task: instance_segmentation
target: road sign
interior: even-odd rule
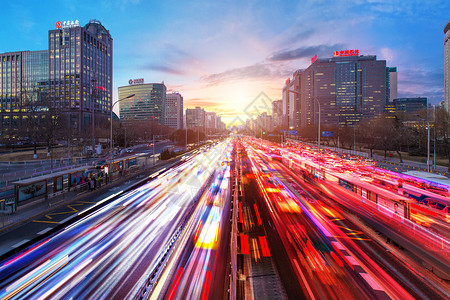
[[[298,131],[296,130],[289,130],[288,133],[290,135],[297,135],[298,133]]]
[[[334,137],[334,132],[332,131],[322,131],[322,137]]]

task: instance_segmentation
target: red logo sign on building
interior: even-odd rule
[[[56,28],[59,29],[63,26],[62,25],[61,21],[57,21],[56,24]]]
[[[355,56],[359,56],[359,50],[357,49],[353,50],[347,50],[335,51],[333,55],[335,57]]]
[[[315,62],[317,59],[317,54],[315,55],[311,58],[311,64]]]

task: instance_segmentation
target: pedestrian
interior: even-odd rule
[[[98,177],[98,183],[100,189],[101,187],[101,185],[103,180],[101,174],[99,174]]]
[[[109,178],[108,173],[105,173],[105,184],[109,184],[108,183]]]
[[[89,181],[89,186],[91,192],[94,188],[94,182],[92,178],[91,177]]]
[[[96,189],[97,185],[97,181],[94,175],[93,180],[93,185],[94,191]]]

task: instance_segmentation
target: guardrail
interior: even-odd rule
[[[231,267],[229,289],[229,300],[236,300],[236,293],[237,271],[237,212],[238,206],[237,206],[240,178],[242,170],[238,171],[238,164],[236,161],[235,166],[235,181],[234,186],[232,216],[231,235],[230,244],[231,262]]]
[[[189,211],[187,212],[185,217],[175,233],[173,234],[171,239],[170,239],[166,249],[163,253],[161,253],[158,259],[158,262],[154,268],[150,272],[145,281],[138,291],[136,296],[133,298],[138,299],[147,299],[151,294],[158,281],[163,270],[172,254],[179,237],[193,213],[197,205],[193,205]],[[209,186],[214,177],[215,172],[213,171],[209,178],[198,192],[193,201],[195,203],[199,201],[206,188]]]

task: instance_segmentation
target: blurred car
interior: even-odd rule
[[[133,151],[133,149],[131,148],[129,148],[125,151],[128,153],[132,153]]]
[[[95,167],[97,169],[103,169],[107,164],[106,160],[101,160],[99,161],[98,161]]]

